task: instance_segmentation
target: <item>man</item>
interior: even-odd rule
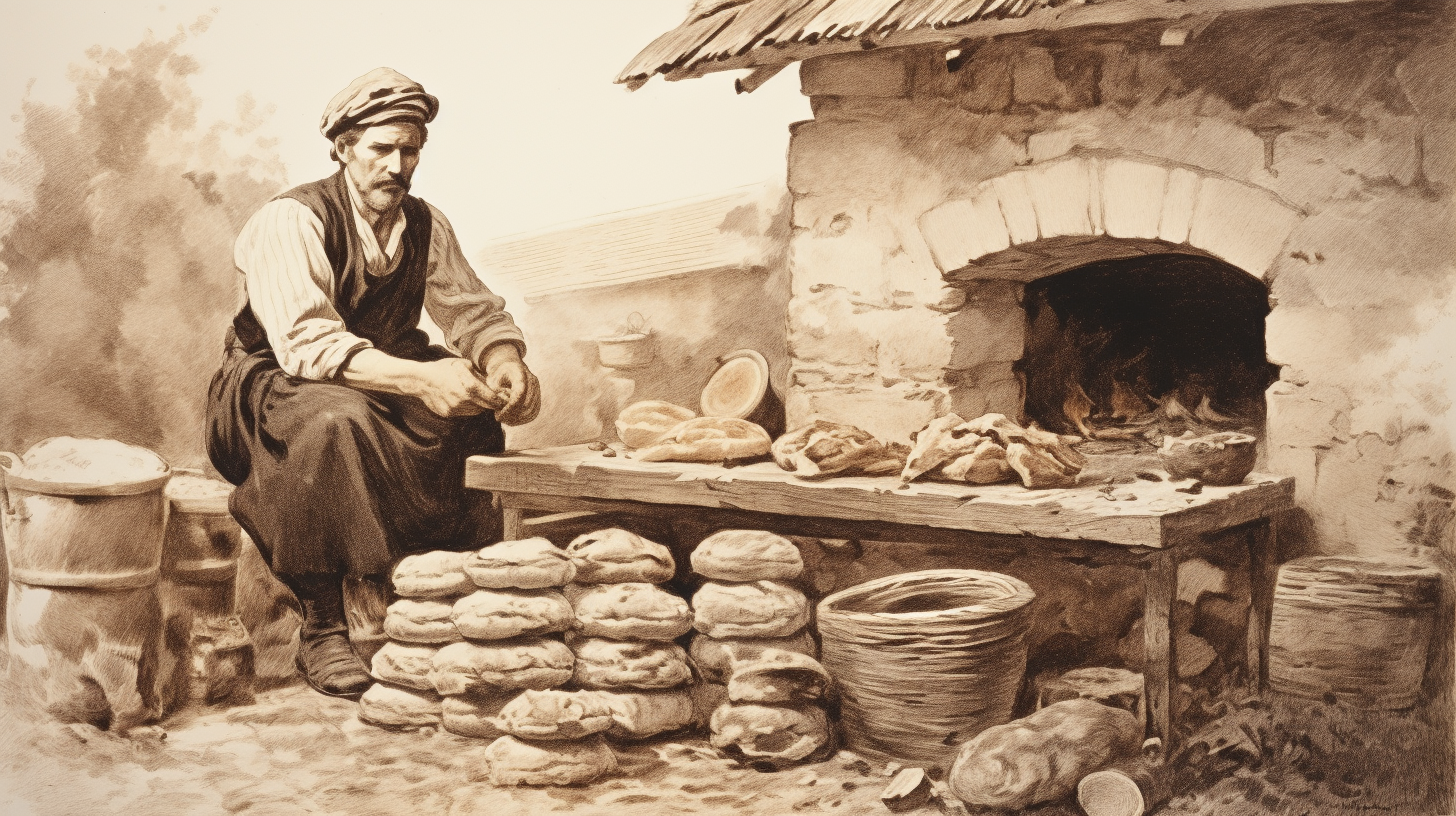
[[[333,176],[289,190],[264,206],[246,223],[235,244],[235,262],[243,277],[246,298],[229,331],[226,359],[211,385],[207,420],[209,456],[220,473],[237,486],[230,508],[280,578],[300,598],[303,614],[298,664],[311,686],[327,694],[355,698],[370,685],[369,675],[348,641],[342,597],[344,575],[384,578],[395,558],[409,549],[466,549],[488,544],[495,530],[486,495],[462,488],[465,457],[504,449],[502,425],[529,422],[539,410],[538,384],[522,361],[524,341],[503,304],[473,273],[442,213],[407,192],[439,103],[418,84],[385,67],[356,79],[328,104],[320,126],[341,169]],[[441,328],[455,352],[431,344],[418,324],[424,309]]]

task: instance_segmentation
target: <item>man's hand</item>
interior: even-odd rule
[[[500,410],[503,404],[501,399],[480,375],[473,363],[460,358],[448,358],[420,364],[420,380],[412,394],[418,398],[434,413],[446,417],[474,416],[488,410]]]
[[[522,361],[516,344],[506,342],[491,346],[484,355],[485,381],[488,388],[496,394],[500,407],[495,409],[497,419],[504,425],[521,425],[535,419],[540,409],[539,382]]]

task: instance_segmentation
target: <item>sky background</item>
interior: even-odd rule
[[[449,215],[470,255],[489,239],[639,206],[675,200],[784,178],[789,123],[811,117],[794,71],[785,71],[752,94],[734,94],[730,72],[672,84],[657,78],[635,93],[611,82],[638,50],[684,19],[690,0],[567,0],[418,2],[230,0],[154,3],[54,0],[9,5],[0,39],[0,153],[16,149],[22,98],[68,106],[76,93],[66,74],[91,46],[129,50],[151,31],[161,40],[207,15],[213,22],[180,48],[202,64],[190,85],[203,100],[200,121],[237,120],[238,98],[249,92],[261,106],[274,108],[261,133],[275,139],[291,185],[321,177],[334,170],[317,124],[325,103],[351,80],[379,65],[393,66],[442,100],[413,190]]]

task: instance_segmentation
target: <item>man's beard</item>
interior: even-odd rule
[[[387,209],[399,203],[410,188],[409,182],[395,179],[391,179],[373,185],[363,197],[371,207],[381,210]]]

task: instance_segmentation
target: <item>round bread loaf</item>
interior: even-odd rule
[[[706,538],[695,548],[690,557],[691,565],[694,572],[710,579],[725,581],[787,580],[799,577],[803,573],[804,565],[799,549],[788,539],[765,531],[745,530],[722,530]]]
[[[684,649],[670,641],[628,642],[592,637],[572,637],[568,642],[576,657],[573,680],[577,686],[592,689],[665,689],[680,686],[690,681],[692,676]]]
[[[388,606],[383,626],[385,634],[396,641],[417,644],[441,644],[459,641],[463,638],[452,620],[453,606],[449,603],[432,600],[401,599]]]
[[[800,653],[776,649],[766,649],[755,659],[735,663],[727,687],[730,701],[737,703],[764,703],[779,704],[813,702],[823,698],[832,682],[828,672],[816,659]]]
[[[785,638],[749,638],[717,639],[701,633],[694,634],[689,647],[689,655],[693,665],[705,682],[726,684],[731,676],[733,665],[738,662],[754,660],[767,649],[776,649],[794,652],[817,658],[818,648],[807,628]]]
[[[559,640],[540,638],[524,638],[487,644],[468,642],[452,643],[436,653],[430,675],[431,682],[440,694],[453,695],[497,689],[547,689],[564,684],[571,678],[574,659],[570,649]]]
[[[561,593],[553,590],[480,590],[455,601],[451,617],[460,634],[467,638],[483,640],[498,640],[527,635],[537,635],[566,631],[574,623],[574,613],[571,605]]]
[[[525,785],[576,785],[588,783],[616,768],[616,759],[611,749],[600,735],[574,741],[529,741],[506,735],[492,742],[485,750],[485,757],[489,763],[491,783],[502,786]]]
[[[751,767],[780,768],[799,762],[813,760],[832,749],[830,727],[825,710],[814,705],[780,706],[725,704],[715,711],[710,719],[711,744],[731,757]]]
[[[810,606],[804,594],[797,589],[771,581],[756,581],[748,583],[705,583],[693,597],[694,626],[698,631],[716,638],[777,638],[791,635],[809,625]]]
[[[420,690],[434,691],[434,687],[429,678],[433,658],[439,647],[428,645],[413,645],[391,641],[384,644],[371,658],[371,674],[379,681]]]
[[[621,640],[672,640],[692,629],[693,616],[686,600],[648,583],[623,583],[591,586],[569,594],[574,605],[578,631],[583,635]]]
[[[675,561],[667,548],[628,531],[618,528],[610,528],[578,536],[565,548],[576,569],[575,582],[585,584],[601,584],[635,582],[660,583],[671,579],[675,572]]]
[[[546,539],[538,537],[494,544],[468,555],[464,561],[463,570],[475,585],[485,588],[497,588],[538,589],[563,586],[574,579],[575,568],[566,552]]]
[[[525,739],[552,740],[575,740],[607,730],[612,724],[612,714],[605,701],[594,691],[527,690],[505,705],[494,722],[503,732]]]
[[[649,691],[594,691],[611,711],[612,725],[606,733],[610,737],[626,740],[644,739],[685,728],[694,723],[693,693],[686,689]]]
[[[396,566],[393,573],[393,583],[396,594],[406,598],[451,598],[471,591],[476,587],[463,570],[466,553],[444,551],[433,551],[404,557]]]
[[[410,689],[376,682],[359,699],[360,719],[378,725],[400,728],[422,727],[440,725],[442,720],[442,699],[433,692]]]
[[[491,690],[464,695],[444,697],[442,707],[442,724],[445,730],[458,735],[472,738],[492,740],[504,735],[503,731],[495,725],[494,719],[505,705],[519,695],[516,690]]]

